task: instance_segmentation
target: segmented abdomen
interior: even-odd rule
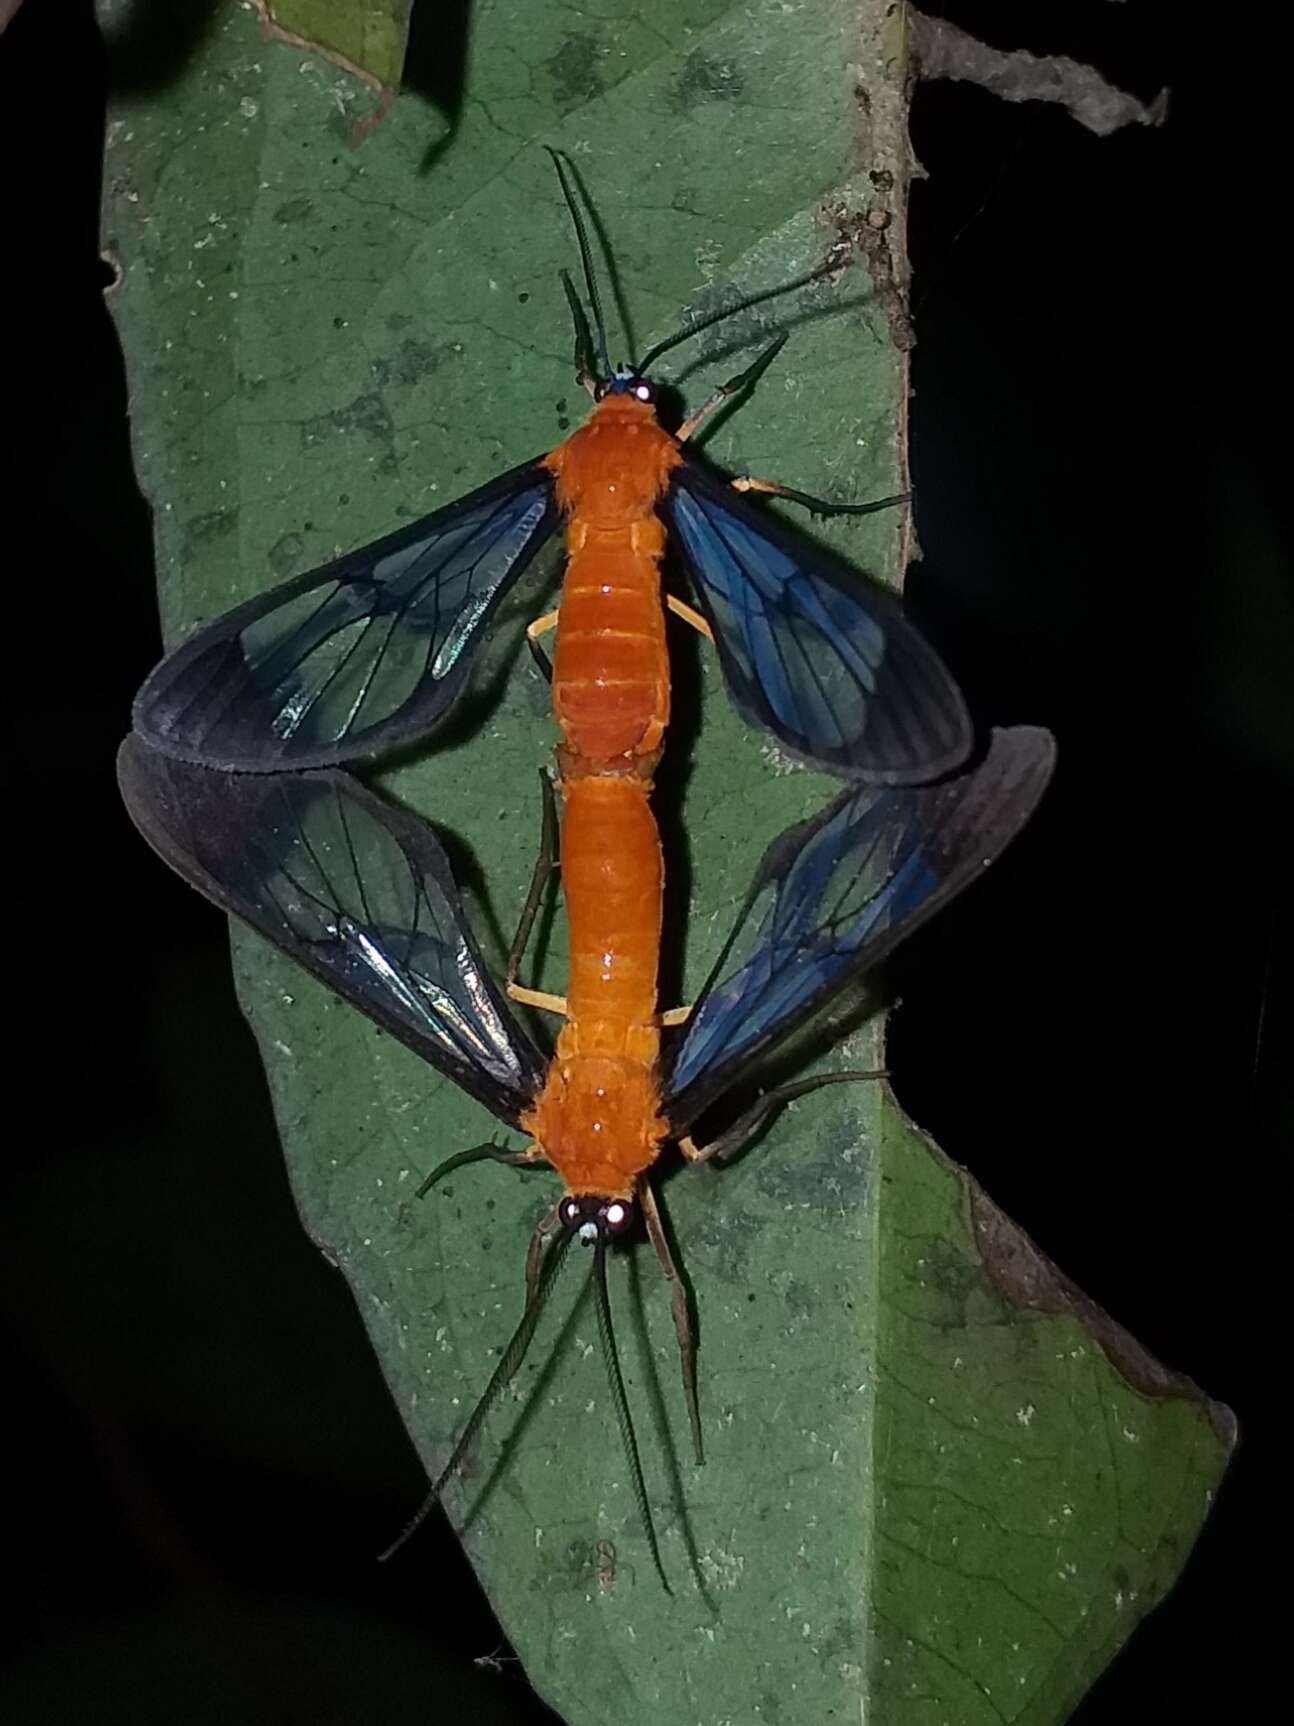
[[[576,520],[568,528],[568,564],[561,597],[553,683],[554,711],[573,761],[570,773],[610,771],[658,751],[669,716],[669,675],[659,569],[665,532],[657,516],[648,516],[622,528],[598,531]]]
[[[561,838],[561,872],[567,909],[570,954],[567,1002],[570,1018],[590,1033],[612,1021],[630,1027],[651,1022],[655,1013],[663,896],[663,863],[658,832],[648,801],[650,783],[636,776],[611,775],[565,779]]]
[[[668,1128],[660,1114],[657,1069],[656,985],[662,910],[663,874],[659,837],[648,803],[650,787],[645,778],[623,774],[578,777],[564,782],[561,859],[570,941],[567,1014],[542,1092],[521,1121],[572,1192],[632,1198],[638,1177],[654,1160]]]

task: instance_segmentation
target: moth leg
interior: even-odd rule
[[[548,1238],[560,1220],[560,1198],[542,1216],[533,1231],[526,1252],[525,1271],[526,1307],[530,1307],[536,1297],[544,1249]]]
[[[666,1010],[658,1015],[658,1023],[662,1028],[678,1026],[686,1022],[693,1009],[691,1004]]]
[[[654,1192],[649,1181],[645,1178],[640,1184],[637,1195],[648,1235],[670,1288],[672,1313],[678,1346],[684,1393],[693,1442],[695,1459],[699,1466],[704,1460],[697,1389],[695,1340],[692,1329],[690,1291],[673,1256]]]
[[[671,594],[666,594],[666,602],[667,608],[710,642],[714,641],[713,632],[707,620],[696,610]]]
[[[482,1160],[491,1160],[508,1166],[524,1167],[547,1161],[537,1146],[533,1144],[520,1151],[512,1151],[490,1140],[477,1146],[455,1153],[438,1165],[421,1183],[415,1191],[415,1196],[421,1200],[444,1177],[457,1168]]]
[[[552,677],[552,665],[547,655],[539,644],[539,638],[557,627],[559,619],[559,611],[555,609],[537,618],[527,627],[526,634],[527,646],[534,661],[547,681],[551,683]]]
[[[512,984],[507,987],[507,993],[511,999],[521,1004],[552,1013],[561,1017],[569,1017],[566,997],[542,991],[530,989],[520,985]]]
[[[509,950],[505,974],[505,987],[512,993],[519,967],[531,934],[536,917],[552,876],[559,866],[558,827],[554,794],[550,777],[540,770],[542,808],[541,835],[531,880],[513,941]]]
[[[824,500],[774,481],[747,475],[734,478],[731,482],[733,489],[743,493],[752,492],[784,498],[808,509],[811,514],[822,517],[837,515],[864,515],[909,502],[912,496],[911,491],[863,503],[849,503]]]
[[[745,370],[718,386],[701,406],[683,422],[676,434],[677,442],[682,443],[691,438],[707,418],[726,401],[752,387],[775,357],[787,339],[787,333],[783,332],[768,345]]]
[[[698,1147],[689,1134],[678,1140],[680,1151],[689,1162],[699,1164],[713,1161],[720,1165],[737,1157],[758,1133],[773,1113],[796,1098],[824,1086],[841,1083],[877,1080],[888,1076],[887,1068],[863,1071],[842,1071],[816,1075],[776,1087],[764,1093],[727,1129],[707,1145]]]

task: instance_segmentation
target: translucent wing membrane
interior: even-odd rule
[[[533,1098],[543,1078],[544,1062],[484,966],[442,849],[429,826],[378,800],[341,771],[250,778],[193,766],[164,755],[132,736],[121,748],[117,772],[126,807],[145,838],[170,866],[214,903],[244,920],[345,999],[405,1043],[510,1124]]]
[[[840,568],[690,460],[675,471],[662,509],[712,628],[733,701],[748,719],[772,731],[795,753],[831,769],[876,783],[913,783],[935,778],[959,766],[969,753],[973,733],[960,691],[936,654],[906,620],[896,600]]]
[[[974,771],[934,786],[853,789],[819,815],[781,834],[763,858],[732,935],[665,1063],[664,1107],[674,1133],[681,1133],[751,1064],[848,982],[881,961],[895,945],[976,877],[1019,831],[1041,796],[1054,765],[1054,741],[1044,729],[1021,728],[994,733],[987,757]]]
[[[497,604],[556,526],[558,516],[551,475],[533,461],[406,528],[247,602],[199,631],[165,658],[147,679],[135,703],[134,727],[152,746],[185,760],[228,770],[255,772],[334,765],[422,735],[444,715],[466,683],[473,652]]]

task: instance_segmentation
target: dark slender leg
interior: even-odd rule
[[[843,515],[861,516],[909,502],[912,496],[911,491],[864,503],[847,503],[821,499],[777,482],[748,476],[741,476],[732,481],[733,488],[742,492],[753,492],[780,497],[804,507],[814,515],[824,517]]]
[[[554,793],[548,775],[541,770],[542,820],[540,844],[530,884],[516,933],[509,952],[505,976],[505,987],[513,985],[551,875],[558,867],[558,828]]]
[[[887,1069],[865,1071],[845,1071],[816,1075],[779,1086],[765,1093],[727,1129],[708,1145],[699,1148],[688,1136],[678,1141],[681,1152],[692,1163],[716,1162],[722,1164],[738,1155],[766,1122],[769,1116],[789,1102],[818,1088],[833,1084],[876,1080],[888,1076]]]
[[[527,645],[533,660],[547,682],[551,685],[553,674],[552,662],[536,637],[528,632],[526,637]]]
[[[543,1160],[533,1148],[513,1152],[490,1141],[454,1154],[437,1166],[416,1189],[415,1196],[421,1199],[444,1177],[457,1168],[479,1161],[489,1160],[512,1167],[539,1166]]]
[[[540,1219],[532,1233],[527,1249],[525,1264],[526,1304],[528,1308],[536,1297],[543,1259],[543,1253],[548,1237],[559,1221],[560,1200],[557,1200]]]
[[[700,1466],[704,1460],[697,1387],[695,1342],[692,1329],[689,1291],[671,1251],[654,1192],[648,1180],[644,1177],[638,1189],[639,1203],[648,1235],[670,1287],[672,1311],[678,1344],[683,1385],[696,1461]]]
[[[687,441],[710,415],[726,401],[752,387],[779,352],[788,336],[784,331],[766,347],[747,368],[737,375],[716,387],[709,398],[683,423],[676,435],[679,442]]]
[[[597,379],[591,334],[582,304],[568,271],[563,270],[560,277],[568,302],[572,317],[575,341],[575,362],[577,383],[591,395],[595,394]]]

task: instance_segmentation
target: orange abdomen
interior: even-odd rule
[[[560,864],[569,926],[570,964],[566,1002],[568,1015],[543,1090],[522,1122],[571,1191],[631,1197],[636,1176],[653,1162],[667,1127],[660,1117],[656,1065],[660,1037],[655,1021],[663,888],[661,849],[645,779],[625,775],[579,777],[565,782]]]
[[[656,1014],[657,973],[662,922],[663,868],[659,834],[648,802],[649,784],[641,778],[610,775],[566,780],[563,785],[564,809],[561,828],[561,872],[569,929],[569,975],[566,994],[569,1015],[591,1034],[601,1024],[643,1025]]]
[[[593,771],[658,750],[669,716],[669,674],[659,571],[664,533],[654,514],[626,529],[595,532],[576,519],[568,530],[569,560],[561,597],[553,682],[554,711],[570,753],[585,758]]]

